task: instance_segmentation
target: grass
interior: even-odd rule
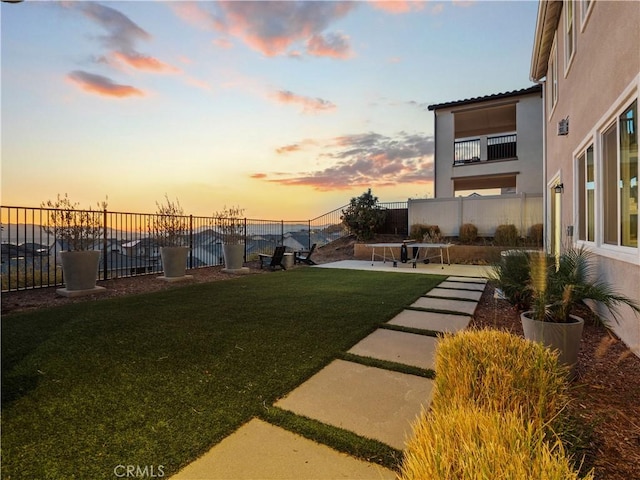
[[[3,479],[113,478],[116,465],[163,465],[166,477],[173,474],[254,416],[279,418],[279,423],[304,425],[299,429],[308,436],[333,437],[324,430],[273,410],[271,405],[441,281],[444,277],[320,269],[298,269],[281,274],[248,276],[228,281],[193,285],[151,294],[88,302],[2,318],[2,475]],[[394,452],[371,453],[378,447],[364,446],[359,456],[394,457]]]

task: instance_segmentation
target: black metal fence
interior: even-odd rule
[[[59,257],[60,252],[74,248],[101,250],[99,276],[100,280],[162,273],[160,250],[163,240],[156,227],[165,220],[162,215],[141,213],[82,210],[59,210],[51,208],[0,206],[0,214],[2,230],[1,273],[2,291],[22,290],[63,284],[64,280]],[[188,215],[171,218],[179,242],[190,247],[187,268],[194,268],[223,265],[222,245],[228,237],[231,225],[245,244],[245,261],[257,259],[260,253],[272,253],[276,246],[285,245],[289,251],[306,250],[313,245],[322,246],[350,234],[342,223],[342,211],[345,206],[310,220],[294,220],[234,219]],[[382,208],[406,208],[406,201],[392,204],[379,203]],[[53,216],[57,227],[51,226]]]
[[[456,140],[454,143],[454,166],[485,161],[502,160],[504,159],[517,158],[517,133],[486,137],[486,151],[481,149],[481,139]]]

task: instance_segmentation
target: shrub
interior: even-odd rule
[[[543,224],[539,223],[540,224],[535,224],[530,227],[529,232],[529,237],[531,240],[532,244],[538,247],[542,247],[544,238],[544,229]]]
[[[539,344],[505,332],[490,330],[470,330],[447,336],[439,342],[436,354],[435,369],[437,373],[432,404],[434,409],[442,409],[454,405],[479,407],[499,412],[518,411],[526,421],[539,426],[551,421],[566,403],[566,370],[557,363],[557,355]]]
[[[372,195],[370,188],[364,193],[359,197],[352,198],[349,205],[345,210],[342,210],[342,220],[344,224],[358,240],[370,240],[381,226],[383,226],[386,219],[387,211],[378,206],[378,198]]]
[[[500,260],[493,265],[489,273],[490,279],[493,285],[501,290],[506,300],[519,311],[524,311],[530,308],[532,301],[533,293],[531,289],[527,287],[530,279],[530,264],[529,255],[527,252],[515,250],[501,256]]]
[[[578,479],[578,473],[572,469],[570,458],[566,455],[562,444],[557,438],[550,442],[545,440],[545,432],[531,423],[523,423],[517,412],[494,412],[471,406],[459,406],[448,410],[435,410],[428,414],[424,413],[414,426],[414,435],[407,444],[400,476],[402,480],[477,479],[481,478],[510,479],[552,479],[565,480]],[[592,480],[593,474],[589,473],[583,478]]]
[[[478,230],[475,225],[470,223],[465,223],[460,228],[459,238],[462,243],[468,244],[472,243],[476,241],[478,236]]]
[[[410,230],[410,238],[416,241],[421,242],[429,242],[438,243],[441,239],[441,233],[440,229],[438,225],[418,224],[412,224]]]
[[[66,192],[63,198],[59,193],[56,200],[41,203],[41,207],[48,210],[47,224],[42,226],[47,235],[53,235],[56,239],[60,239],[65,243],[64,248],[72,251],[93,249],[97,241],[101,239],[104,235],[103,212],[107,207],[107,200],[98,203],[98,208],[103,211],[95,211],[90,207],[86,210],[79,209],[79,203],[71,201]]]
[[[578,472],[573,470],[573,460],[565,452],[563,444],[554,432],[554,427],[562,427],[561,412],[567,402],[566,369],[558,365],[557,354],[538,344],[505,332],[485,330],[448,334],[438,344],[435,366],[437,372],[430,413],[424,412],[414,425],[414,432],[406,447],[400,475],[401,480],[498,478],[503,479],[578,479]],[[582,478],[593,479],[593,473],[589,472]]]
[[[245,228],[244,209],[237,206],[227,207],[226,204],[222,210],[214,213],[213,215],[215,219],[216,227],[223,236],[223,240],[225,244],[241,244],[245,239]]]
[[[160,203],[156,201],[157,210],[154,216],[149,217],[148,224],[149,235],[162,247],[169,247],[182,246],[187,242],[185,238],[189,230],[189,226],[188,217],[186,217],[178,199],[171,201],[166,193],[165,196],[165,203]]]
[[[505,224],[497,226],[494,236],[494,244],[502,246],[517,246],[519,237],[517,228],[512,224]]]

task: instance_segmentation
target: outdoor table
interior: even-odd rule
[[[378,254],[378,256],[382,256],[383,260],[383,263],[386,263],[387,257],[387,249],[389,249],[394,267],[397,267],[397,261],[394,254],[394,248],[400,248],[404,245],[408,248],[414,248],[414,256],[407,261],[412,263],[413,268],[416,268],[416,266],[420,251],[422,248],[425,260],[433,258],[439,258],[444,269],[444,253],[446,250],[447,264],[450,265],[450,261],[449,248],[453,245],[449,243],[420,243],[416,242],[410,243],[406,242],[402,243],[384,243],[366,244],[367,247],[372,249],[372,255],[371,259],[373,267],[376,254],[376,249],[382,249],[382,255]],[[426,255],[430,249],[435,249],[440,250],[438,254],[428,256]]]

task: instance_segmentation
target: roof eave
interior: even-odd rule
[[[530,73],[530,79],[536,82],[546,76],[547,67],[549,58],[553,44],[554,35],[557,27],[562,7],[562,0],[540,0],[538,7],[538,11],[531,62]]]

